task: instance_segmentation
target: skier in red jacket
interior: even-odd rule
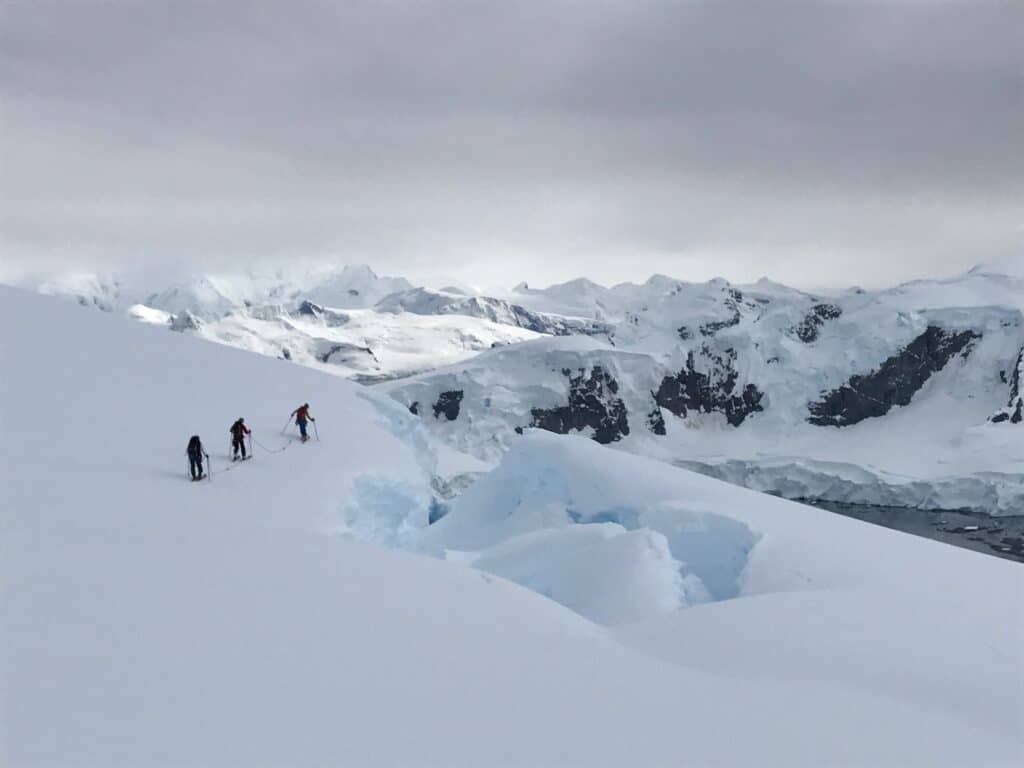
[[[290,414],[296,418],[296,424],[300,430],[302,443],[308,440],[307,429],[307,421],[315,422],[315,420],[309,413],[309,404],[305,403]]]

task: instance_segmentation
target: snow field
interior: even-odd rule
[[[1017,565],[867,526],[573,438],[524,435],[498,467],[452,501],[440,502],[430,490],[440,467],[474,463],[434,447],[422,424],[398,403],[321,373],[9,289],[0,289],[0,430],[0,492],[0,762],[11,765],[514,765],[1013,765],[1021,755],[1022,575]],[[219,470],[227,468],[228,427],[240,415],[271,450],[196,485],[185,480],[187,438],[198,431]],[[302,445],[279,433],[288,413],[308,400],[323,440]],[[400,549],[370,547],[357,536]]]

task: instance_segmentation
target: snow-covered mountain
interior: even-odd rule
[[[315,283],[301,292],[300,298],[321,305],[343,309],[365,309],[374,307],[379,301],[392,294],[413,289],[413,285],[404,278],[379,276],[366,265],[353,266],[349,265],[342,268],[340,272],[330,272],[325,275],[320,275]]]
[[[765,280],[738,287],[720,279],[693,284],[663,276],[607,288],[582,279],[540,290],[519,285],[505,296],[472,295],[463,289],[431,290],[359,266],[305,273],[297,277],[210,274],[163,290],[129,290],[129,281],[78,275],[36,287],[145,321],[366,382],[387,382],[385,391],[415,413],[439,440],[493,465],[521,431],[531,428],[578,434],[787,497],[1006,513],[1024,509],[1024,460],[1015,448],[1022,416],[1021,365],[1024,360],[1024,277],[989,265],[954,279],[916,281],[882,291],[847,290],[831,296],[813,295]]]
[[[173,329],[186,331],[207,339],[365,381],[383,380],[430,370],[471,357],[485,350],[538,338],[538,334],[529,330],[468,316],[438,315],[427,316],[360,309],[337,310],[303,301],[297,309],[289,310],[283,307],[262,307],[234,311],[216,320],[203,321],[190,315],[156,316],[152,320],[171,323]],[[139,314],[143,310],[137,306],[132,312]]]
[[[379,390],[179,333],[0,287],[0,420],[6,440],[0,441],[0,697],[0,763],[19,766],[90,765],[677,765],[1011,765],[1019,754],[1024,661],[1018,616],[1024,572],[1015,564],[872,526],[722,483],[657,461],[609,450],[593,441],[537,431],[516,438],[493,471],[435,439],[422,419]],[[288,411],[309,400],[322,440],[302,445],[280,429]],[[201,434],[212,460],[213,481],[187,482],[184,450],[192,433]],[[227,427],[240,415],[253,429],[254,460],[236,465],[228,460]],[[454,499],[445,481],[469,467],[486,473]],[[519,344],[523,350],[568,341],[583,355],[598,341],[590,337],[553,338]]]
[[[1024,338],[1024,279],[977,270],[956,280],[915,282],[882,292],[849,291],[834,297],[812,296],[764,281],[741,289],[720,280],[695,285],[658,278],[622,315],[607,338],[547,338],[484,353],[469,361],[387,385],[388,393],[418,413],[434,435],[463,450],[495,461],[522,430],[535,427],[562,433],[580,433],[627,450],[673,461],[789,497],[1009,513],[1024,510],[1024,461],[1013,419],[1020,398],[1019,369]],[[608,294],[636,293],[638,286],[621,286],[598,295],[601,307],[609,308]],[[597,292],[587,283],[581,299],[589,302]]]
[[[385,380],[430,370],[468,358],[484,350],[529,340],[541,335],[608,334],[610,327],[596,321],[535,312],[501,299],[470,295],[457,288],[439,291],[417,288],[403,278],[379,276],[366,266],[346,266],[340,269],[319,269],[287,277],[281,272],[265,274],[202,274],[157,290],[112,275],[74,274],[32,282],[26,286],[47,294],[60,295],[105,310],[259,353],[290,360],[363,381]]]
[[[375,305],[376,310],[386,312],[408,312],[421,315],[436,315],[441,314],[483,318],[496,323],[523,328],[542,334],[564,336],[577,334],[592,335],[607,335],[611,330],[612,326],[598,321],[551,313],[535,312],[505,300],[482,296],[468,296],[461,292],[449,291],[432,291],[422,288],[392,294]]]

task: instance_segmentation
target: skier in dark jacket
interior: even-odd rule
[[[187,455],[189,460],[190,472],[192,480],[197,480],[201,479],[205,476],[203,470],[203,459],[206,455],[199,436],[194,434],[190,439],[187,448]]]
[[[244,424],[244,418],[239,418],[231,427],[229,430],[232,436],[233,460],[238,460],[239,456],[244,461],[247,457],[245,441],[245,436],[252,433]]]
[[[302,443],[308,440],[307,429],[307,421],[315,422],[315,420],[309,413],[309,404],[305,403],[290,414],[296,418],[296,424],[300,430]]]

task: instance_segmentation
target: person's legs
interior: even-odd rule
[[[194,454],[189,454],[190,471],[192,479],[195,479],[202,474],[202,463],[201,456]]]
[[[300,430],[302,440],[305,441],[307,438],[307,422],[304,420],[300,420],[297,422]]]
[[[236,436],[232,439],[233,457],[234,458],[238,459],[241,443],[240,439]]]
[[[239,438],[239,442],[241,451],[241,455],[243,460],[247,458],[247,453],[245,437],[243,436]]]

